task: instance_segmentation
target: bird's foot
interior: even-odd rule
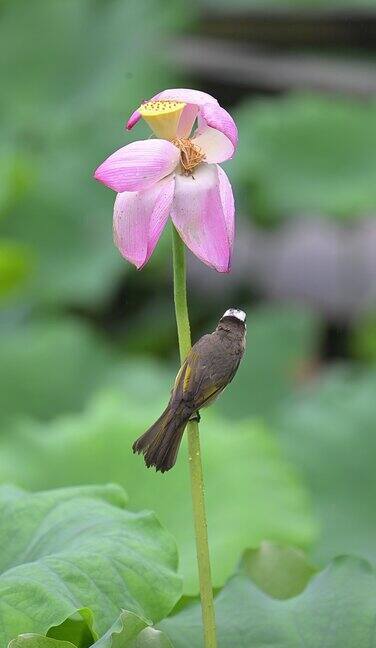
[[[199,411],[197,411],[190,417],[189,421],[196,421],[198,423],[200,422],[201,418]]]

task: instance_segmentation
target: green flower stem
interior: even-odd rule
[[[198,423],[194,421],[190,421],[187,426],[188,444],[192,499],[195,531],[197,556],[204,635],[204,642],[205,648],[217,648],[214,605],[209,552],[207,526],[205,508],[203,475],[201,459]],[[173,225],[173,257],[175,310],[181,363],[183,363],[191,347],[191,337],[187,303],[186,284],[186,271],[185,248],[179,234]]]

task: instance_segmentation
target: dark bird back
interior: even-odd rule
[[[160,417],[133,445],[133,451],[144,454],[145,462],[148,467],[153,466],[162,472],[169,470],[175,463],[181,440],[188,421],[202,408],[214,401],[234,377],[244,352],[246,327],[245,322],[245,312],[230,308],[223,316],[214,332],[203,336],[191,349],[176,378],[169,403]]]

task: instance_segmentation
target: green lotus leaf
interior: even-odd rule
[[[108,631],[99,639],[93,643],[77,643],[73,644],[69,641],[55,639],[48,636],[44,636],[33,634],[24,634],[11,641],[8,648],[90,648],[132,648],[173,648],[168,638],[159,630],[153,627],[148,626],[147,621],[133,613],[124,610]]]
[[[258,549],[248,549],[244,553],[239,567],[240,571],[244,573],[263,591],[273,598],[282,599],[292,598],[304,590],[307,584],[316,571],[314,567],[308,562],[303,552],[291,547],[283,547],[265,541]]]
[[[70,488],[31,494],[0,488],[0,645],[6,646],[10,640],[23,633],[45,634],[79,611],[92,626],[93,637],[102,637],[125,606],[132,612],[151,623],[161,619],[171,610],[181,594],[181,582],[176,573],[177,562],[176,545],[167,531],[162,528],[152,513],[132,513],[124,509],[125,499],[122,489],[110,486],[96,487]]]
[[[77,646],[67,641],[63,641],[44,636],[29,633],[20,635],[9,643],[8,648],[77,648]]]
[[[283,648],[369,648],[376,647],[375,626],[376,580],[374,571],[366,561],[348,557],[342,557],[335,560],[323,571],[313,577],[304,591],[296,597],[285,600],[278,600],[270,597],[260,590],[244,575],[233,576],[216,598],[215,605],[219,644],[221,648],[264,648],[268,646]],[[201,612],[200,606],[196,604],[163,621],[159,626],[176,648],[203,648]]]

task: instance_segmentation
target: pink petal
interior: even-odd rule
[[[180,152],[173,144],[165,140],[152,139],[130,143],[110,155],[95,171],[94,177],[102,183],[120,193],[126,191],[136,191],[148,188],[156,182],[171,173],[176,167],[180,158]]]
[[[142,117],[141,113],[137,110],[133,112],[128,121],[126,125],[126,129],[129,130],[131,130],[138,122]]]
[[[172,175],[154,184],[151,188],[136,192],[124,192],[117,195],[114,207],[114,220],[113,224],[114,234],[114,241],[123,257],[135,265],[139,269],[146,264],[154,250],[169,216],[174,193],[175,182]]]
[[[219,166],[217,166],[217,170],[219,182],[219,186],[221,201],[230,245],[231,253],[232,251],[235,234],[235,208],[233,192],[230,182],[224,170]]]
[[[188,138],[190,135],[195,121],[198,114],[198,107],[193,104],[187,104],[184,108],[179,121],[177,133],[177,138]]]
[[[201,132],[197,130],[193,139],[193,142],[199,146],[205,152],[205,161],[208,163],[220,163],[231,158],[234,153],[234,146],[227,136],[217,129],[209,127],[205,127]]]
[[[193,104],[200,107],[206,104],[210,104],[219,105],[216,99],[210,95],[204,92],[190,89],[180,88],[178,89],[168,89],[163,91],[152,97],[151,101],[159,99],[167,99],[184,102],[188,104]]]
[[[230,114],[224,109],[218,105],[210,104],[205,104],[200,110],[199,128],[202,130],[202,122],[207,125],[223,133],[232,143],[235,150],[238,142],[238,133],[236,125]]]
[[[229,234],[231,217],[231,203],[226,182],[223,177],[219,178],[217,165],[201,164],[191,176],[176,175],[175,193],[171,213],[171,217],[183,240],[195,255],[206,264],[221,272],[226,272],[230,271],[231,253],[231,242]],[[225,208],[229,213],[224,213]]]

